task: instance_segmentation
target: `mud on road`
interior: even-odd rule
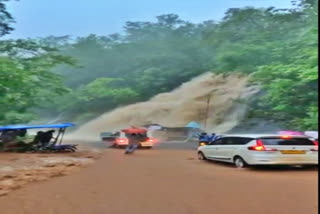
[[[33,183],[15,191],[4,197],[0,197],[1,214],[21,214],[47,213],[64,214],[103,214],[107,213],[116,214],[193,214],[208,213],[229,214],[238,213],[255,214],[278,214],[283,213],[298,214],[302,213],[315,214],[318,208],[317,178],[319,173],[315,170],[295,169],[268,169],[258,168],[238,170],[229,165],[209,162],[202,162],[197,160],[195,151],[191,150],[163,149],[139,150],[132,155],[123,155],[123,150],[115,149],[105,150],[103,156],[90,166],[63,177],[56,177],[44,182]]]
[[[14,190],[17,190],[30,183],[40,181],[45,181],[51,178],[56,177],[67,175],[78,169],[86,166],[94,162],[95,159],[99,158],[101,152],[96,150],[88,149],[75,153],[66,153],[62,154],[50,153],[41,153],[43,154],[35,153],[0,153],[0,197],[5,196]]]

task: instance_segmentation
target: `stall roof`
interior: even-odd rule
[[[0,131],[5,130],[9,130],[26,129],[33,129],[50,128],[65,128],[70,127],[76,125],[72,123],[62,123],[60,124],[54,124],[38,125],[16,125],[0,126]]]
[[[201,125],[198,123],[194,121],[192,121],[188,123],[185,127],[190,128],[201,128]]]

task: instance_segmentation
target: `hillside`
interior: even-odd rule
[[[115,131],[132,125],[137,126],[153,123],[157,123],[167,127],[185,127],[189,121],[196,121],[201,124],[203,128],[209,131],[222,132],[226,132],[239,125],[246,115],[248,107],[246,103],[259,91],[259,87],[248,85],[248,77],[235,74],[225,77],[222,75],[215,75],[207,73],[195,78],[169,93],[163,93],[156,96],[148,101],[122,107],[106,113],[91,121],[85,124],[72,134],[73,137],[84,139],[85,138],[97,138],[102,131]]]

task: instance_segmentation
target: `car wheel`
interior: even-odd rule
[[[202,152],[198,152],[198,159],[201,160],[207,160],[203,153]]]
[[[245,161],[240,157],[235,157],[234,162],[236,168],[245,168],[247,165]]]

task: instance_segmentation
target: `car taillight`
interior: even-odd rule
[[[124,138],[123,138],[120,138],[116,139],[116,142],[119,143],[125,143],[129,140]]]
[[[313,142],[316,147],[316,148],[310,150],[313,151],[318,151],[318,141],[313,141]]]
[[[152,143],[156,143],[158,141],[154,138],[148,138],[148,140],[147,141]]]
[[[277,149],[274,149],[266,148],[263,143],[262,140],[258,140],[260,139],[256,140],[256,144],[257,145],[248,147],[249,150],[256,151],[277,151]]]

